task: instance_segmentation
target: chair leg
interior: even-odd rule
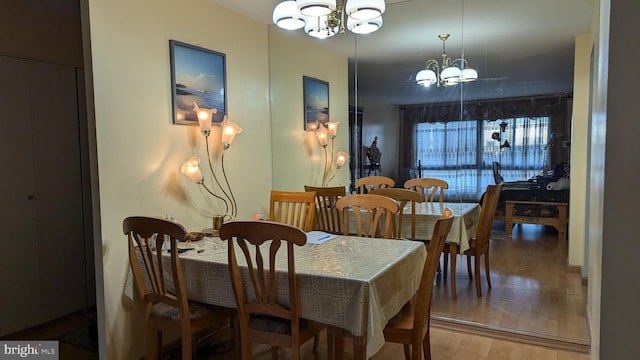
[[[404,350],[405,360],[411,360],[411,353],[410,348],[408,344],[404,344]]]
[[[490,272],[490,268],[489,251],[487,251],[484,256],[485,264],[486,277],[488,285],[488,288],[491,288]]]
[[[274,346],[271,347],[272,360],[278,360],[278,347]]]
[[[443,279],[445,280],[447,279],[448,271],[449,254],[447,253],[443,253]]]
[[[457,254],[458,250],[457,248],[457,244],[451,243],[450,246],[450,260],[451,268],[450,266],[451,280],[451,288],[452,298],[454,301],[457,300],[456,277],[457,259]]]
[[[424,337],[422,346],[423,348],[423,352],[424,360],[431,360],[430,347],[430,315],[428,315],[426,333]]]
[[[467,267],[469,279],[472,279],[473,277],[471,267],[471,258],[468,254],[466,257],[467,263]]]
[[[159,354],[159,348],[161,345],[161,333],[153,328],[147,324],[146,335],[146,359],[149,360],[157,359]]]
[[[480,262],[478,258],[478,256],[474,256],[475,279],[475,280],[477,296],[482,297],[481,283],[481,279],[479,275],[480,269]]]
[[[314,337],[313,347],[313,351],[317,351],[319,344],[320,339],[318,334],[317,333]]]

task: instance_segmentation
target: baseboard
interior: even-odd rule
[[[572,273],[577,273],[581,274],[582,272],[582,266],[580,265],[567,265],[567,272]]]
[[[458,332],[464,332],[472,334],[533,345],[588,354],[590,351],[590,345],[588,341],[549,336],[512,329],[508,329],[477,323],[435,316],[431,316],[431,327],[443,329]]]

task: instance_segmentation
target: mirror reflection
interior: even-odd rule
[[[467,274],[465,257],[457,256],[457,301],[451,299],[451,273],[446,280],[442,274],[434,288],[433,315],[439,318],[473,323],[488,327],[525,332],[537,336],[568,339],[577,343],[588,343],[585,315],[585,287],[578,265],[567,271],[569,244],[565,220],[558,220],[567,207],[541,204],[531,206],[533,202],[569,204],[570,145],[576,37],[590,32],[591,7],[587,2],[576,0],[559,3],[551,1],[505,3],[497,1],[471,2],[451,1],[434,6],[430,1],[388,1],[383,26],[372,34],[358,35],[348,32],[315,43],[349,57],[351,181],[372,173],[394,178],[399,185],[416,176],[444,179],[450,185],[444,194],[447,202],[479,202],[489,184],[504,183],[492,232],[490,267],[492,286],[490,291],[482,273],[483,297],[477,297],[474,282]],[[508,218],[519,217],[525,224],[515,226],[510,237],[504,224],[507,219],[506,201],[516,201]],[[373,142],[382,155],[378,168],[370,163],[367,152]],[[454,80],[443,70],[456,60],[460,73]],[[477,71],[466,77],[461,76],[465,68]]]

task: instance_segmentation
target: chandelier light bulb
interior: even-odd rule
[[[442,41],[442,62],[440,65],[436,59],[431,59],[426,62],[425,68],[417,73],[415,79],[418,84],[427,87],[433,84],[448,86],[454,86],[462,82],[470,82],[475,81],[478,77],[477,70],[467,67],[468,64],[466,60],[461,58],[455,59],[449,58],[446,52],[445,45],[446,41],[449,37],[449,34],[442,34],[438,36]]]
[[[382,25],[382,17],[380,16],[371,19],[359,20],[355,19],[350,16],[347,20],[347,28],[352,32],[358,34],[368,34],[374,32],[379,29]]]
[[[437,81],[437,76],[435,72],[431,70],[426,69],[419,71],[416,77],[416,82],[420,85],[425,86],[423,87],[428,87],[436,83]]]
[[[299,11],[295,0],[288,0],[282,2],[277,5],[273,12],[273,22],[279,27],[288,30],[294,30],[299,29],[304,27],[306,22],[305,18]]]
[[[323,39],[334,36],[338,33],[344,33],[346,29],[357,34],[366,34],[374,32],[383,25],[382,14],[385,10],[385,0],[343,0],[339,1],[331,0],[286,0],[281,2],[274,8],[272,16],[273,23],[282,29],[293,30],[303,28],[308,35],[316,38]]]
[[[367,20],[376,18],[380,16],[384,13],[385,9],[385,0],[348,0],[346,4],[346,14],[350,17],[357,20]]]
[[[295,0],[300,13],[306,16],[320,16],[327,15],[336,9],[336,0]]]

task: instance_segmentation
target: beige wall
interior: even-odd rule
[[[571,166],[570,189],[570,210],[569,243],[568,266],[582,266],[584,262],[585,240],[586,200],[587,158],[588,154],[589,114],[590,96],[589,92],[590,74],[590,58],[593,45],[591,34],[584,34],[576,37],[574,71],[573,113],[571,135],[571,147],[570,162]]]
[[[134,215],[162,215],[169,212],[189,230],[199,230],[210,226],[209,216],[218,210],[198,188],[179,172],[180,164],[194,153],[205,159],[204,144],[196,126],[172,125],[169,49],[169,38],[226,53],[228,111],[230,118],[244,128],[224,157],[229,179],[234,188],[239,208],[239,218],[247,218],[266,206],[271,185],[271,155],[267,26],[215,6],[205,0],[153,0],[135,1],[91,0],[89,4],[100,192],[106,329],[108,359],[132,359],[142,356],[142,320],[138,309],[132,310],[122,294],[128,265],[126,242],[121,230],[123,217]]]
[[[323,48],[315,47],[297,34],[271,26],[269,33],[271,80],[271,93],[273,164],[273,188],[278,190],[303,191],[305,185],[321,186],[325,161],[324,150],[320,147],[315,134],[304,131],[303,76],[308,76],[329,82],[329,106],[330,120],[340,122],[334,145],[334,154],[341,150],[348,153],[348,105],[347,100],[348,80],[347,59],[330,52]],[[348,185],[349,174],[348,165],[338,169],[333,169],[335,176],[328,186],[339,186]],[[330,157],[331,144],[326,148]]]

